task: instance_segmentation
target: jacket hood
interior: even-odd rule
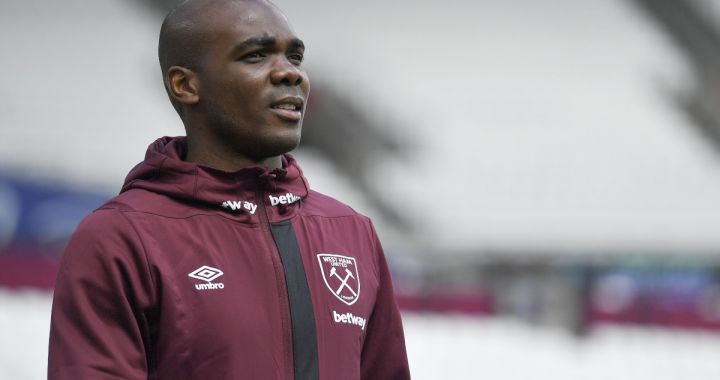
[[[257,205],[261,202],[268,206],[278,206],[278,215],[286,215],[289,209],[300,204],[303,199],[307,197],[309,190],[308,184],[294,158],[288,154],[282,156],[282,168],[271,170],[263,166],[250,166],[235,172],[227,172],[190,162],[183,161],[187,150],[186,137],[163,137],[158,139],[148,147],[144,161],[133,168],[126,178],[121,193],[134,189],[140,189],[168,196],[179,201],[205,204],[210,208],[223,209],[229,212],[256,215]]]

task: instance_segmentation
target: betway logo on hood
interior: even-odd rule
[[[300,200],[302,198],[301,197],[294,194],[288,192],[284,195],[278,196],[269,195],[269,199],[271,203],[272,206],[276,206],[280,204],[291,204]]]
[[[255,215],[258,205],[252,202],[239,200],[229,200],[224,202],[220,205],[225,208],[234,211],[238,211],[245,210]],[[269,199],[272,206],[276,206],[282,204],[291,204],[301,200],[301,197],[294,194],[288,192],[284,195],[277,196],[269,195]]]
[[[246,210],[253,214],[257,211],[257,205],[251,202],[245,201],[233,201],[229,200],[222,203],[222,207],[229,209],[233,211]]]

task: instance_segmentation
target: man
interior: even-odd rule
[[[283,13],[266,1],[198,0],[183,3],[167,16],[160,33],[159,56],[166,89],[186,128],[187,138],[161,138],[149,147],[145,160],[129,173],[121,193],[83,220],[66,248],[54,294],[49,354],[49,379],[409,379],[402,327],[384,255],[370,220],[333,199],[310,190],[295,159],[285,153],[297,147],[310,84],[302,66],[304,46],[291,29]]]

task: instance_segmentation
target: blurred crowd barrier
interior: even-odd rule
[[[585,335],[595,327],[610,324],[619,324],[678,329],[696,329],[720,332],[720,265],[716,257],[697,254],[638,253],[626,252],[602,255],[590,254],[568,256],[557,253],[532,254],[513,252],[505,252],[491,255],[474,255],[469,261],[458,260],[446,265],[437,255],[431,255],[421,260],[426,263],[425,268],[409,270],[401,265],[395,265],[395,278],[399,302],[402,308],[418,311],[449,312],[468,314],[510,316],[533,325],[563,327],[580,336]]]
[[[68,239],[81,219],[110,197],[106,194],[79,191],[61,187],[47,182],[26,179],[21,176],[0,173],[0,286],[16,288],[30,287],[51,290],[53,286],[61,253]]]

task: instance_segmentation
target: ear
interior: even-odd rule
[[[166,78],[169,94],[176,100],[181,103],[189,105],[196,104],[199,102],[199,79],[194,71],[183,67],[177,66],[173,66],[168,69]]]

